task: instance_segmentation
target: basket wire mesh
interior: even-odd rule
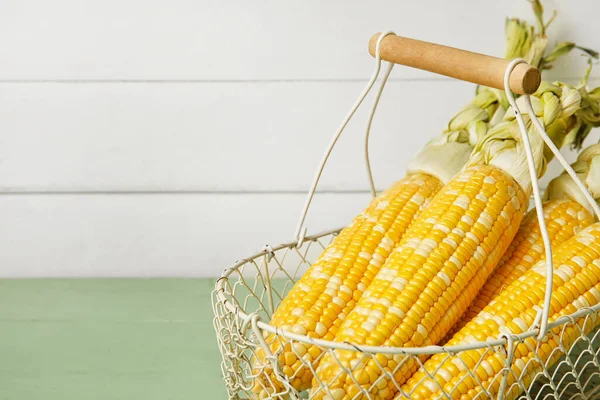
[[[550,324],[550,330],[544,341],[536,341],[534,332],[513,337],[513,349],[523,344],[534,357],[524,366],[510,363],[508,347],[504,340],[489,341],[468,346],[412,348],[408,349],[387,348],[371,349],[346,344],[321,341],[277,330],[262,321],[268,321],[274,310],[292,286],[331,241],[338,231],[332,231],[306,238],[301,247],[294,242],[262,250],[250,258],[240,261],[220,278],[213,293],[214,321],[218,344],[223,357],[221,367],[230,399],[258,398],[252,387],[258,382],[269,382],[271,365],[256,368],[256,352],[261,346],[260,339],[271,333],[291,344],[293,348],[302,349],[297,344],[314,344],[322,351],[321,357],[337,348],[363,352],[363,363],[381,353],[394,354],[399,361],[398,368],[413,358],[421,367],[425,356],[441,353],[447,357],[466,351],[477,354],[480,360],[493,354],[503,361],[506,373],[505,398],[533,399],[600,399],[600,330],[592,328],[598,324],[600,306],[585,308],[572,315]],[[263,389],[274,399],[292,399],[309,398],[307,393],[298,393],[289,385],[281,384],[289,379],[282,376],[282,382]],[[301,374],[305,369],[314,372],[316,360],[300,350],[296,355],[302,366],[295,374]],[[476,399],[497,399],[491,388],[500,386],[503,375],[498,375],[490,386],[482,387]],[[546,362],[541,359],[541,347],[552,339],[558,344]],[[468,372],[465,378],[479,379],[475,371],[479,365],[472,367],[466,364],[462,365]],[[405,398],[411,398],[412,393],[403,393]],[[455,398],[455,393],[446,393],[449,398]],[[363,398],[369,398],[366,390]]]
[[[436,346],[404,348],[365,346],[321,340],[281,330],[267,323],[280,303],[294,284],[341,230],[333,230],[307,237],[304,221],[327,159],[343,130],[375,83],[380,71],[379,43],[392,31],[381,35],[377,44],[374,73],[365,89],[336,133],[326,152],[309,193],[296,232],[296,239],[292,242],[271,247],[267,245],[259,252],[236,263],[221,276],[213,293],[214,325],[222,358],[221,368],[229,399],[261,398],[282,399],[324,398],[342,400],[326,383],[314,379],[312,393],[296,391],[291,383],[303,374],[314,376],[319,360],[328,355],[336,360],[341,368],[340,373],[354,379],[353,371],[371,362],[379,367],[380,375],[370,388],[364,388],[355,381],[358,392],[352,396],[357,399],[371,399],[371,390],[376,389],[385,395],[385,385],[395,384],[396,398],[418,398],[418,384],[413,392],[406,393],[394,379],[395,372],[410,363],[422,368],[425,360],[434,355],[444,361],[451,359],[462,373],[461,380],[450,392],[435,378],[437,371],[426,372],[421,384],[434,386],[439,399],[461,399],[460,382],[467,381],[476,388],[468,392],[476,399],[600,399],[600,329],[596,328],[600,322],[600,304],[581,308],[576,312],[549,322],[548,316],[552,279],[551,247],[545,245],[548,263],[547,299],[536,328],[518,335],[506,334],[485,341],[446,347]],[[368,140],[371,123],[382,91],[394,64],[390,63],[375,98],[368,121],[365,145],[365,153],[371,188],[375,195],[368,155]],[[506,71],[505,80],[506,91],[519,121],[524,141],[528,141],[527,134],[521,114],[508,87],[508,79],[513,68],[524,60],[514,60]],[[361,353],[361,358],[352,366],[341,364],[334,349]],[[480,370],[487,367],[486,359],[501,364],[501,372],[483,383]],[[589,193],[559,152],[557,157],[589,198]],[[532,122],[552,150],[557,153],[556,149],[535,117]],[[272,353],[271,348],[293,348],[292,360],[283,360],[284,354]],[[382,366],[377,355],[389,355],[396,366],[391,370]],[[537,207],[541,205],[540,192],[535,181],[534,196]],[[540,224],[543,232],[546,226],[541,214]],[[274,346],[266,340],[279,341],[279,346]],[[531,103],[527,101],[528,113],[532,115]],[[281,370],[291,363],[294,370]]]

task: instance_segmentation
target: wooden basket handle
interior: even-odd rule
[[[417,40],[394,35],[384,37],[380,45],[380,55],[383,60],[415,68],[498,89],[504,89],[504,76],[510,60],[503,59],[437,44]],[[541,83],[541,73],[537,68],[525,63],[521,63],[516,66],[510,76],[510,89],[517,94],[531,94],[535,92]],[[376,44],[381,34],[377,33],[371,39],[369,43],[369,53],[375,57]]]

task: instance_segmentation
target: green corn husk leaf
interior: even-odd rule
[[[597,102],[600,102],[600,87],[597,87],[592,90],[587,92],[587,96],[591,99]]]
[[[596,201],[600,200],[600,144],[595,144],[588,147],[582,151],[575,162],[571,165],[578,177],[588,188],[592,196]],[[593,211],[581,191],[567,172],[563,170],[563,173],[550,181],[544,195],[544,200],[555,199],[569,199],[577,202],[581,204],[593,213]]]
[[[448,126],[448,130],[451,132],[458,130],[464,130],[466,126],[470,123],[474,121],[484,121],[489,120],[489,114],[486,110],[476,106],[477,105],[469,105],[459,112],[455,117],[451,119]]]
[[[468,125],[469,141],[471,143],[478,143],[484,138],[487,133],[490,125],[482,121],[474,121]]]
[[[558,59],[568,54],[575,49],[576,49],[582,52],[591,59],[599,59],[599,53],[592,49],[587,48],[579,46],[572,42],[561,42],[557,43],[550,53],[542,58],[539,64],[539,68],[543,70],[549,70],[553,68],[553,63]]]
[[[557,96],[550,92],[542,93],[541,101],[543,109],[542,114],[543,112],[544,121],[546,125],[552,124],[563,112],[560,107],[561,100]]]
[[[589,169],[585,182],[593,197],[597,200],[600,196],[600,156],[596,155],[590,162]]]
[[[562,119],[563,118],[556,120],[551,124],[545,127],[547,134],[557,147],[561,148],[567,146],[572,145],[576,140],[581,131],[581,121],[576,118],[570,118]],[[554,158],[554,153],[546,146],[544,150],[545,157],[549,161]]]
[[[472,102],[459,111],[455,116],[451,118],[445,129],[444,133],[448,134],[457,130],[468,130],[468,125],[474,121],[483,121],[490,124],[499,122],[503,113],[509,106],[505,91],[478,86],[475,97]],[[547,43],[545,36],[525,21],[515,18],[508,18],[505,23],[505,34],[506,42],[505,59],[524,58],[536,65],[540,62]],[[543,11],[538,0],[533,2],[534,13],[541,18],[538,14]],[[453,135],[453,137],[463,139],[463,135]],[[478,135],[467,135],[471,140]]]
[[[539,64],[539,67],[544,70],[548,70],[553,68],[553,63],[558,59],[569,54],[575,47],[576,49],[576,44],[572,42],[560,42],[555,45],[551,52],[542,58]]]
[[[546,35],[546,31],[557,15],[555,10],[550,19],[544,23],[544,8],[539,0],[530,0],[537,24],[537,29],[533,35],[529,45],[528,50],[522,57],[530,64],[536,66],[541,70],[547,70],[552,68],[555,61],[560,58],[570,53],[573,49],[577,48],[589,54],[594,54],[593,50],[588,49],[578,46],[574,43],[570,42],[563,42],[556,44],[549,54],[544,57],[548,42]],[[512,58],[517,58],[513,56]]]
[[[541,120],[549,136],[558,147],[568,146],[580,148],[583,141],[592,128],[600,123],[600,102],[600,91],[592,93],[599,98],[594,101],[585,88],[578,88],[562,82],[542,82],[539,89],[530,98],[536,117]],[[509,109],[505,116],[505,120],[512,121],[516,118],[512,109]],[[554,156],[550,149],[546,146],[544,152],[547,161],[551,160]],[[525,98],[518,98],[517,103],[522,113],[525,109]],[[528,115],[523,115],[528,127],[532,125]]]
[[[595,88],[590,91],[587,88],[587,82],[589,78],[593,64],[591,58],[589,64],[589,65],[582,83],[579,88],[579,92],[582,99],[582,106],[579,114],[589,125],[598,126],[600,123],[600,87]]]
[[[577,87],[561,82],[543,82],[538,90],[530,99],[537,118],[543,124],[547,134],[559,148],[568,145],[579,148],[581,144],[593,127],[600,126],[600,87],[589,91],[584,87]],[[511,135],[518,144],[517,135],[520,135],[515,115],[512,109],[508,109],[505,115],[505,122],[490,129],[489,134],[494,136],[495,143],[489,144],[487,138],[483,139],[485,150],[480,146],[475,149],[469,163],[477,162],[490,163],[494,158],[496,163],[506,169],[513,168],[524,182],[527,178],[518,164],[512,167],[506,161],[508,157],[504,155],[495,156],[494,151],[504,152],[511,148],[516,149],[515,145],[506,144]],[[538,164],[538,174],[543,172],[546,164],[555,156],[547,146],[543,145],[543,161]],[[528,114],[523,114],[524,119],[528,132],[536,131]],[[526,97],[517,99],[517,104],[523,113],[524,112]],[[536,138],[537,134],[530,135]]]
[[[536,91],[533,95],[538,97],[543,93],[549,92],[553,93],[558,96],[560,96],[563,90],[560,82],[555,82],[541,81],[540,85]]]
[[[514,58],[523,57],[531,46],[535,32],[534,28],[518,18],[507,18],[505,22],[505,28],[506,46],[504,58],[509,60]]]
[[[543,19],[544,8],[539,0],[530,0],[538,26],[540,43],[536,44],[541,48],[537,49],[535,43],[532,44],[532,53],[526,58],[529,63],[536,66],[541,70],[547,70],[552,69],[556,60],[568,54],[575,49],[579,50],[589,57],[594,59],[598,59],[599,53],[592,49],[576,45],[575,43],[567,41],[557,43],[551,51],[545,56],[543,56],[547,43],[547,39],[545,35],[546,30],[556,17],[557,14],[555,10],[549,21],[545,23]]]
[[[505,59],[523,58],[532,65],[539,67],[547,46],[547,38],[542,31],[536,31],[534,27],[530,25],[526,22],[516,18],[510,18],[506,20],[505,27],[507,42],[507,47],[505,53]]]
[[[508,100],[505,95],[504,91],[497,89],[487,87],[477,86],[476,90],[476,94],[475,98],[471,101],[470,105],[475,105],[481,108],[488,109],[492,106],[495,111],[497,105],[499,104],[508,106]]]
[[[593,59],[599,59],[600,57],[600,53],[595,50],[592,49],[579,46],[576,46],[577,50],[578,49]]]
[[[582,96],[580,91],[573,87],[564,85],[560,101],[562,108],[562,114],[565,116],[570,116],[581,110],[582,102]]]
[[[503,170],[512,176],[520,185],[526,193],[530,193],[531,189],[531,182],[524,145],[522,143],[520,130],[516,121],[505,121],[491,128],[485,136],[475,147],[466,166],[483,164],[488,165],[493,165]],[[546,169],[546,160],[544,156],[544,144],[540,136],[531,129],[528,129],[536,172],[538,178],[542,176]]]
[[[539,30],[542,34],[545,34],[545,31],[548,26],[552,21],[555,18],[553,18],[547,23],[545,23],[543,18],[544,10],[543,5],[542,7],[541,1],[537,0],[530,0]]]
[[[580,149],[584,141],[593,128],[600,126],[600,86],[590,90],[586,87],[594,62],[591,56],[588,61],[588,66],[581,83],[577,89],[577,93],[580,98],[580,105],[576,110],[572,110],[580,123],[577,133],[572,134],[572,140],[568,142],[574,149]],[[562,100],[565,104],[564,107],[567,108],[568,99]],[[573,97],[576,95],[572,93]]]
[[[581,106],[573,113],[581,123],[579,130],[574,136],[573,140],[570,143],[573,148],[580,149],[584,141],[593,128],[600,126],[600,87],[596,88],[589,92],[584,85],[577,90],[581,98]]]
[[[435,139],[429,144],[447,143],[457,141],[474,145],[480,136],[483,128],[478,122],[483,122],[489,125],[500,122],[509,104],[504,91],[485,87],[477,86],[475,98],[450,119],[442,134],[446,138],[440,139]],[[533,27],[526,22],[515,18],[508,18],[505,24],[505,35],[506,41],[505,58],[510,59],[524,57],[530,52],[534,43],[541,48],[545,46],[545,40],[540,41],[540,36]],[[477,129],[472,128],[474,122]],[[456,131],[464,132],[457,135]]]
[[[501,139],[501,134],[496,132],[494,142],[487,145],[487,152],[479,153],[485,160],[485,155],[493,156],[494,151],[499,151],[501,155],[510,147],[510,143],[519,143],[520,136],[513,113],[507,112],[509,105],[504,91],[478,86],[475,98],[450,119],[441,136],[431,141],[427,145],[410,164],[414,170],[436,171],[439,176],[447,173],[438,165],[432,166],[436,158],[445,157],[445,152],[433,147],[449,146],[454,143],[475,146],[483,140],[493,127],[499,124],[509,131],[506,138]],[[574,143],[587,132],[586,127],[574,118],[567,118],[581,105],[575,90],[563,90],[562,84],[543,82],[531,100],[536,116],[542,120],[550,136],[558,146]],[[557,59],[567,54],[576,47],[574,43],[563,42],[558,45],[544,58],[544,53],[548,43],[545,33],[548,26],[552,21],[544,23],[543,16],[543,8],[539,0],[530,0],[537,22],[537,28],[517,18],[510,18],[505,21],[505,34],[506,40],[505,59],[524,58],[531,64],[537,66],[541,69],[550,68]],[[458,167],[458,158],[463,157],[465,148],[449,147],[448,153],[454,159],[449,162]],[[553,154],[546,146],[542,145],[544,158],[540,163],[540,174],[545,168],[546,162],[552,158]],[[506,156],[494,156],[498,160],[511,158]],[[512,122],[504,126],[503,120]],[[523,110],[522,100],[518,100]],[[600,96],[600,92],[593,94]],[[530,128],[531,121],[527,121]]]
[[[555,9],[550,19],[546,23],[543,18],[544,10],[540,0],[529,0],[531,4],[537,24],[538,35],[532,41],[530,52],[525,58],[529,63],[536,66],[541,70],[547,70],[552,68],[555,61],[560,58],[570,53],[573,49],[577,49],[592,58],[596,59],[600,56],[595,50],[580,46],[572,42],[558,42],[548,55],[544,56],[544,54],[547,44],[546,31],[558,14]],[[535,42],[537,38],[538,43]]]
[[[546,37],[538,36],[534,40],[527,54],[523,57],[528,63],[537,67],[542,70],[547,69],[543,64],[544,58],[544,54],[547,47],[548,41]]]

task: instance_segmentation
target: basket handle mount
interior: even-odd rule
[[[395,35],[388,35],[381,41],[379,50],[381,59],[397,64],[420,69],[458,79],[498,89],[504,90],[504,76],[511,60],[503,59],[455,48],[404,37]],[[516,66],[510,76],[510,89],[517,94],[531,94],[535,92],[541,83],[541,74],[537,67],[523,63]],[[376,33],[369,42],[369,52],[372,56],[376,56],[376,45],[382,33]]]

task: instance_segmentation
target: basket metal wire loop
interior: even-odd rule
[[[260,398],[277,399],[305,399],[309,394],[296,391],[282,370],[277,354],[273,354],[266,338],[273,334],[277,340],[285,339],[293,347],[298,343],[316,346],[322,351],[322,356],[335,350],[343,350],[363,353],[364,360],[371,359],[377,362],[376,355],[381,354],[397,356],[404,360],[413,359],[419,366],[423,366],[422,356],[441,354],[448,358],[463,352],[478,350],[484,355],[497,354],[504,362],[503,370],[492,381],[499,384],[497,399],[511,398],[530,399],[600,399],[600,329],[593,330],[600,320],[600,304],[582,308],[571,314],[549,322],[553,267],[551,249],[542,212],[537,213],[544,241],[547,264],[545,302],[529,330],[519,334],[504,332],[496,339],[452,346],[435,346],[399,348],[380,346],[358,346],[352,343],[327,341],[279,329],[266,322],[294,283],[341,230],[336,229],[313,235],[306,236],[305,219],[320,178],[329,157],[342,132],[370,91],[379,76],[381,63],[379,48],[382,39],[393,32],[381,34],[377,43],[374,72],[367,85],[333,137],[322,159],[306,199],[292,242],[272,246],[266,245],[258,253],[237,262],[218,279],[213,293],[214,325],[222,358],[221,368],[230,399]],[[508,85],[508,79],[515,66],[525,61],[517,58],[510,63],[505,75],[505,90],[518,122],[527,156],[536,208],[541,211],[541,197],[525,122],[522,114]],[[534,127],[584,194],[600,220],[600,210],[587,189],[553,143],[536,117],[529,96],[524,96],[526,111]],[[384,88],[394,64],[390,63],[383,77],[369,114],[364,144],[367,171],[372,195],[376,194],[369,160],[368,143],[372,120]],[[534,357],[522,369],[522,374],[530,367],[535,373],[527,384],[512,370],[516,348],[527,349]],[[562,357],[553,366],[541,359],[537,351],[549,340],[557,341],[558,347],[551,352]],[[265,371],[254,367],[258,347],[266,354],[265,361],[280,381],[276,386]],[[476,398],[495,398],[481,383],[474,369],[470,369],[459,357],[470,378],[477,382],[481,390]],[[303,367],[314,373],[313,361],[300,354],[296,354]],[[261,383],[264,389],[260,397],[252,389],[259,376],[268,384]],[[441,390],[442,398],[453,399],[455,394]],[[401,398],[410,398],[412,393],[405,393],[397,386]],[[361,398],[371,398],[368,392],[361,388]],[[333,394],[321,383],[323,390],[333,399]],[[352,372],[342,366],[345,373],[352,377]]]
[[[499,339],[502,340],[502,339],[506,340],[506,365],[512,365],[514,357],[514,337],[510,334],[504,332],[499,335]],[[505,365],[501,372],[502,375],[501,382],[497,398],[499,399],[503,399],[507,384],[507,379],[510,372],[510,368]]]
[[[553,278],[553,271],[552,248],[543,212],[543,207],[542,202],[532,150],[524,119],[514,97],[509,84],[510,74],[518,64],[527,62],[523,59],[514,59],[508,66],[504,78],[505,91],[516,116],[522,139],[526,153],[529,172],[531,177],[532,189],[538,221],[543,240],[547,267],[549,271],[546,275],[547,283],[541,324],[538,330],[538,340],[542,339],[546,333],[549,315],[549,311]],[[542,137],[547,136],[543,127],[538,132]],[[536,119],[535,113],[529,114],[529,118]],[[530,102],[529,95],[525,95],[526,102]]]
[[[547,272],[546,277],[546,286],[544,304],[537,339],[541,341],[548,331],[548,323],[552,291],[554,268],[552,257],[552,248],[543,212],[542,200],[534,164],[532,151],[524,119],[509,85],[510,74],[518,64],[527,62],[523,59],[515,59],[509,64],[505,73],[504,80],[505,91],[517,119],[526,153],[531,180],[536,211],[541,233],[543,238],[546,261]],[[596,202],[583,182],[579,178],[569,163],[565,160],[560,151],[548,136],[543,126],[536,117],[529,95],[524,95],[527,112],[537,132],[548,146],[577,185],[596,214],[596,217],[600,219],[600,210]]]
[[[334,135],[324,154],[309,191],[296,229],[294,237],[298,239],[298,244],[300,245],[306,233],[306,229],[304,223],[313,198],[323,171],[331,153],[342,133],[353,116],[371,90],[379,75],[381,66],[380,46],[382,41],[386,36],[395,34],[394,32],[390,31],[381,34],[376,44],[375,69],[370,79],[365,88],[355,103]],[[369,115],[365,138],[365,155],[366,165],[372,196],[376,197],[376,191],[370,164],[368,146],[371,124],[381,96],[385,87],[388,78],[394,66],[393,62],[389,62],[387,71],[385,73],[375,98]]]

